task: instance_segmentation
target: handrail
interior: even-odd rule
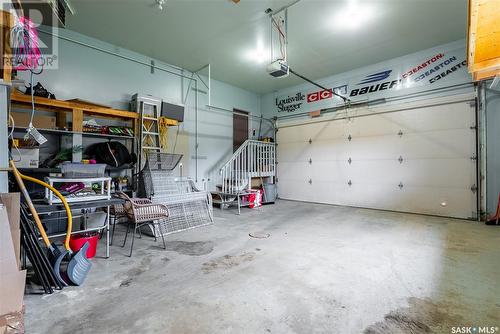
[[[246,140],[233,154],[230,158],[220,169],[220,176],[222,180],[222,193],[236,193],[245,189],[250,185],[252,177],[263,177],[275,175],[275,143],[271,143],[254,140]]]
[[[247,139],[233,154],[229,160],[219,169],[222,170],[227,165],[231,163],[231,160],[235,159],[233,158],[240,154],[243,149],[247,146],[248,146],[248,143],[253,143],[266,144],[270,145],[275,146],[275,143],[259,141],[260,140]]]

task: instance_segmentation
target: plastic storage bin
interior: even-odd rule
[[[80,178],[78,177],[87,178],[91,178],[104,177],[105,173],[106,164],[93,164],[73,163],[68,162],[60,164],[62,174],[66,178]]]
[[[86,257],[88,258],[92,258],[95,256],[97,247],[98,239],[99,236],[98,233],[89,233],[85,234],[75,235],[71,236],[69,244],[72,251],[76,252],[81,249],[86,242],[89,242],[89,247],[87,250]]]
[[[276,188],[276,184],[266,183],[263,184],[264,192],[264,196],[263,203],[274,203],[276,200],[277,195]]]

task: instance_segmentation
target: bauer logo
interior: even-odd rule
[[[389,77],[392,71],[393,70],[388,70],[384,71],[368,75],[359,83],[358,84],[358,85],[362,85],[366,84],[383,80]]]

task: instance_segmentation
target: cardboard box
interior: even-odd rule
[[[262,187],[262,185],[261,178],[256,178],[252,177],[251,180],[251,188],[253,189],[257,189]]]
[[[0,333],[5,334],[14,334],[25,333],[24,318],[24,306],[21,311],[8,314],[0,316]]]
[[[31,149],[24,148],[20,148],[17,150],[13,148],[11,152],[13,160],[15,161],[16,167],[21,168],[39,168],[39,148],[29,148]]]
[[[33,121],[34,128],[47,129],[56,129],[56,117],[54,116],[40,115],[35,113]],[[12,117],[14,118],[15,126],[22,127],[28,127],[31,115],[31,112],[11,112]]]
[[[23,299],[25,286],[26,274],[25,270],[19,271],[18,262],[17,264],[13,240],[10,230],[10,224],[6,208],[2,205],[0,209],[0,297],[0,316],[21,311],[23,306]]]
[[[0,193],[0,202],[6,207],[8,216],[15,254],[18,264],[19,268],[21,267],[20,262],[20,193]]]

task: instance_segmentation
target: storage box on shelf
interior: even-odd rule
[[[20,168],[37,168],[39,164],[39,148],[20,148],[15,150],[13,149],[11,153],[12,155],[12,159],[16,162],[16,166]]]
[[[86,188],[89,187],[92,189],[93,184],[98,184],[99,191],[94,193],[87,193],[87,195],[79,195],[79,192],[72,195],[65,196],[68,203],[74,202],[108,200],[111,198],[111,177],[85,178],[72,178],[50,177],[46,177],[45,181],[56,189],[60,187],[54,184],[77,183],[81,183],[85,184]],[[47,189],[45,191],[45,201],[52,205],[54,203],[61,203],[60,199],[54,196],[52,192]]]
[[[46,129],[56,129],[56,116],[36,115],[33,119],[33,126],[37,128]],[[14,120],[16,127],[25,128],[29,126],[30,119],[31,114],[26,112],[12,112],[10,113]]]

